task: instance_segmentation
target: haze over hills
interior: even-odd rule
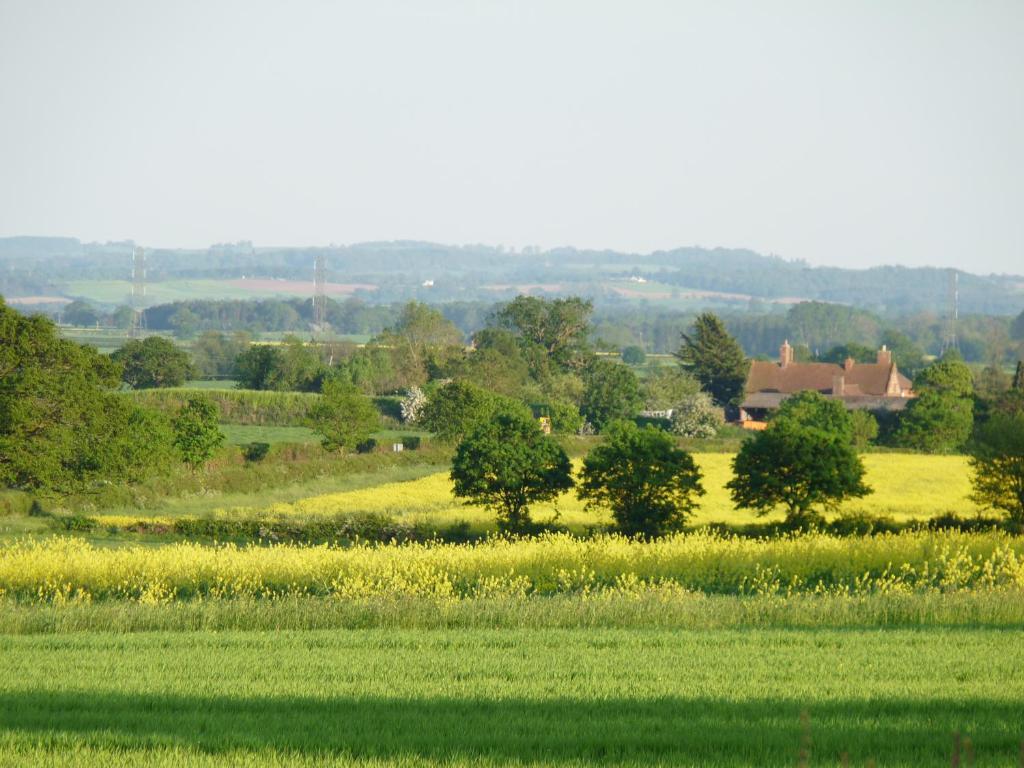
[[[174,281],[191,281],[197,298],[308,294],[314,256],[323,252],[327,258],[327,278],[335,294],[357,294],[369,302],[387,302],[415,298],[432,302],[499,299],[520,292],[557,295],[580,294],[602,302],[643,301],[659,304],[741,305],[756,301],[785,305],[804,299],[849,304],[885,314],[945,310],[949,303],[951,270],[938,268],[889,266],[860,269],[818,267],[744,249],[686,247],[644,254],[562,248],[518,250],[478,244],[456,246],[408,240],[321,247],[255,247],[249,242],[215,245],[205,250],[147,249],[147,280],[154,286],[153,301],[161,299],[160,284],[166,284],[169,298],[188,298],[188,286],[173,286]],[[82,297],[104,305],[120,303],[130,277],[131,242],[84,243],[75,238],[17,237],[0,239],[0,292],[9,297]],[[964,313],[1017,314],[1024,303],[1024,275],[980,275],[959,271],[960,308]],[[194,281],[217,281],[214,286]]]

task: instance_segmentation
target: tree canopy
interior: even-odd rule
[[[676,355],[685,369],[691,372],[701,384],[702,388],[711,394],[719,405],[735,404],[742,394],[749,368],[749,363],[741,347],[726,329],[722,321],[715,314],[707,312],[697,316],[691,334],[682,333],[683,343]]]
[[[988,420],[977,426],[970,447],[970,462],[973,473],[972,480],[973,490],[972,499],[981,506],[1000,510],[1006,513],[1013,522],[1024,525],[1024,412],[1015,414],[996,412]]]
[[[550,438],[543,434],[535,420],[522,414],[502,413],[479,424],[458,444],[450,473],[454,495],[475,504],[480,504],[495,511],[501,528],[512,531],[524,531],[530,528],[529,506],[535,503],[553,500],[573,485],[570,460],[564,450]]]
[[[580,409],[583,416],[598,430],[615,420],[633,418],[642,407],[642,400],[636,375],[625,365],[604,360],[593,360],[584,373],[584,387]]]
[[[701,474],[690,454],[676,447],[670,434],[649,425],[641,428],[630,422],[618,421],[611,424],[605,432],[605,442],[591,450],[584,459],[577,495],[589,506],[610,509],[617,528],[627,535],[656,536],[682,528],[687,517],[697,505],[697,498],[705,493],[701,483]]]
[[[86,490],[95,484],[139,479],[171,461],[171,435],[167,421],[156,414],[139,408],[113,391],[119,385],[118,366],[95,350],[60,338],[53,323],[41,316],[26,317],[9,308],[0,299],[0,485],[54,493]]]
[[[744,443],[733,461],[734,477],[726,484],[737,507],[753,509],[760,515],[767,514],[781,505],[787,509],[787,523],[804,526],[815,514],[815,507],[832,508],[845,499],[867,495],[872,491],[863,481],[864,469],[848,438],[838,434],[801,426],[790,420],[769,427]]]
[[[352,382],[338,378],[332,378],[325,381],[320,399],[310,410],[308,417],[308,425],[321,436],[323,446],[329,450],[354,450],[369,438],[373,432],[380,428],[380,414],[369,397],[364,394]]]
[[[170,340],[159,336],[150,336],[141,340],[136,339],[128,342],[111,354],[111,359],[123,367],[122,380],[133,388],[140,389],[181,386],[194,373],[189,353]]]

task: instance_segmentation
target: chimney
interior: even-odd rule
[[[842,397],[845,393],[845,377],[841,374],[837,374],[833,376],[832,393],[833,397]]]
[[[844,371],[848,372],[852,370],[855,364],[855,360],[851,357],[847,357],[844,361],[843,367]]]
[[[877,355],[877,363],[881,365],[891,365],[892,359],[891,351],[883,344]]]
[[[780,366],[785,369],[789,364],[793,362],[793,348],[789,345],[788,340],[785,340],[783,344],[780,348]]]

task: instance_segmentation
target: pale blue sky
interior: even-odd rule
[[[196,246],[247,238],[260,245],[348,243],[374,239],[422,239],[450,243],[596,247],[641,251],[687,245],[746,247],[821,264],[852,266],[886,263],[949,265],[975,271],[1024,271],[1024,1],[751,2],[436,1],[294,2],[0,0],[0,235],[51,234],[98,240],[131,238],[150,246]]]

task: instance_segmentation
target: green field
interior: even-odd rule
[[[1015,765],[1024,728],[1024,635],[1020,630],[974,629],[903,631],[760,630],[704,631],[545,630],[227,632],[43,635],[0,638],[0,757],[5,765],[373,766],[568,765],[703,766],[838,765],[846,753],[850,765],[949,766],[953,732],[968,736],[978,766]]]

